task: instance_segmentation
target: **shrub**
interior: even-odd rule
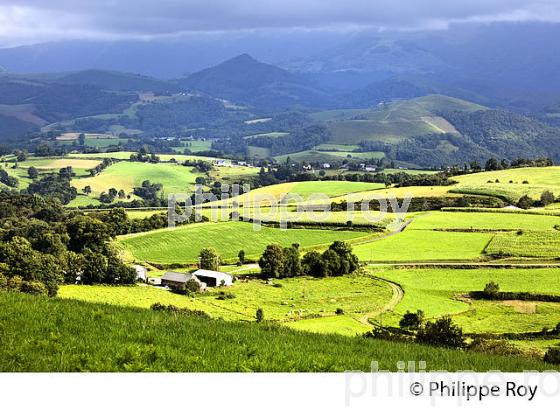
[[[200,292],[199,291],[201,290],[201,286],[199,282],[198,281],[194,279],[191,279],[185,283],[185,290],[187,294]]]
[[[416,336],[416,340],[421,343],[442,347],[455,348],[463,348],[465,344],[465,340],[462,329],[453,323],[450,317],[445,317],[438,319],[434,322],[427,322],[424,326],[420,328]]]
[[[560,347],[552,347],[547,350],[547,351],[544,356],[544,361],[548,363],[555,364],[560,364]]]
[[[35,281],[23,281],[20,290],[21,292],[28,293],[34,295],[42,295],[47,296],[48,294],[48,290],[46,285],[41,282]]]
[[[262,308],[258,308],[256,311],[256,320],[258,324],[264,320],[264,310]]]
[[[335,312],[336,315],[343,315],[345,313],[343,309],[341,308],[337,308]]]
[[[398,325],[403,329],[407,329],[414,330],[419,329],[423,321],[424,317],[424,312],[421,310],[419,310],[415,313],[407,311],[403,316]]]
[[[220,292],[217,298],[217,300],[225,300],[232,299],[236,298],[236,295],[229,292]]]
[[[543,206],[546,206],[551,204],[555,201],[555,197],[553,193],[549,191],[544,191],[541,195],[540,199]]]
[[[488,339],[481,337],[475,337],[468,347],[469,350],[476,352],[496,355],[509,356],[518,356],[524,354],[523,350],[518,348],[504,340]]]
[[[534,204],[534,202],[532,198],[531,198],[527,195],[523,195],[519,200],[517,204],[518,207],[523,209],[527,209],[531,208]]]
[[[499,292],[500,289],[498,284],[493,281],[487,284],[486,283],[483,293],[486,298],[490,299],[494,299]]]

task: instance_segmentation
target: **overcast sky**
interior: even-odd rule
[[[0,0],[0,46],[9,46],[65,39],[147,39],[169,36],[177,36],[189,31],[222,31],[276,28],[291,29],[354,30],[364,28],[397,29],[444,28],[451,22],[474,21],[560,21],[560,0]]]

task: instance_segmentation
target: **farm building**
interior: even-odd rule
[[[144,266],[138,265],[133,265],[134,270],[135,268],[136,273],[136,277],[137,281],[147,282],[147,270]]]
[[[173,288],[182,288],[188,281],[193,280],[197,281],[200,285],[203,291],[206,287],[227,286],[231,286],[233,281],[232,276],[221,272],[200,269],[192,273],[167,272],[161,279],[161,284]]]
[[[210,287],[221,286],[231,286],[233,282],[233,279],[231,275],[225,273],[203,269],[199,269],[192,274],[193,275],[208,286]]]

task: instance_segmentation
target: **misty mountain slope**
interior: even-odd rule
[[[288,107],[308,107],[312,106],[325,107],[333,104],[331,95],[327,92],[313,86],[300,77],[276,66],[259,62],[247,54],[243,54],[220,64],[190,75],[183,79],[179,79],[178,83],[181,87],[201,91],[210,95],[239,103],[248,104],[260,109],[282,109]]]
[[[75,85],[91,85],[105,90],[120,91],[150,91],[160,93],[179,91],[178,87],[170,82],[160,80],[150,77],[137,74],[117,72],[115,71],[97,70],[91,69],[58,76],[55,81],[60,84]]]

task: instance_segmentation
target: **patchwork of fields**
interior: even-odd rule
[[[438,317],[448,314],[453,315],[453,320],[462,326],[465,331],[471,333],[511,333],[540,331],[544,327],[553,328],[560,320],[560,304],[543,302],[484,301],[472,300],[465,296],[468,292],[483,290],[485,285],[492,281],[500,285],[500,290],[510,292],[526,292],[560,295],[560,269],[402,269],[383,269],[369,268],[373,275],[399,283],[404,291],[404,297],[392,313],[384,316],[383,320],[396,326],[400,317],[407,311],[423,310],[428,318]]]

